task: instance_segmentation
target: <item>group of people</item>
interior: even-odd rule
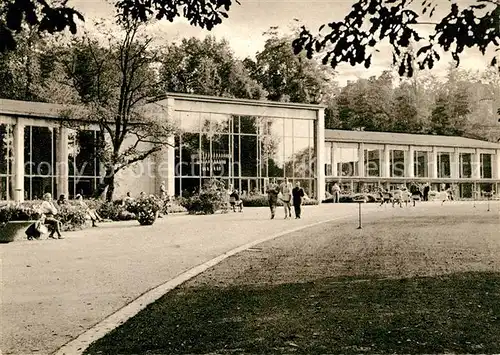
[[[68,204],[69,202],[65,194],[61,194],[55,204],[54,204],[51,193],[45,193],[43,196],[43,201],[39,207],[38,210],[41,216],[38,220],[30,225],[25,232],[28,240],[39,239],[42,234],[49,233],[48,238],[53,239],[64,239],[61,233],[61,222],[57,217],[61,207]],[[90,219],[93,227],[97,227],[96,223],[102,221],[102,219],[96,211],[88,207],[88,205],[84,202],[81,194],[76,194],[75,199],[81,207],[82,206],[86,214],[86,218]]]
[[[268,185],[266,191],[268,198],[271,215],[271,219],[275,218],[278,200],[281,200],[284,206],[285,220],[292,217],[291,207],[293,203],[295,219],[301,219],[301,208],[305,195],[305,193],[298,180],[293,188],[287,177],[281,184],[277,183],[276,179],[272,179]]]

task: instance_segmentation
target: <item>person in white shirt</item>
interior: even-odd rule
[[[292,185],[288,180],[288,178],[285,178],[284,182],[280,185],[281,199],[284,205],[285,217],[285,219],[291,218],[291,207],[292,193],[291,195],[292,189]]]
[[[58,212],[55,206],[52,201],[52,196],[49,192],[43,195],[43,201],[40,207],[40,211],[45,217],[45,224],[50,225],[50,231],[49,238],[56,239],[53,234],[57,233],[59,239],[63,239],[63,238],[60,232],[60,221],[53,217],[56,216]]]
[[[76,201],[85,209],[87,216],[91,221],[92,223],[92,227],[97,227],[96,222],[98,222],[102,221],[101,217],[98,215],[97,211],[94,210],[89,208],[88,206],[84,201],[82,195],[78,194],[75,197]]]

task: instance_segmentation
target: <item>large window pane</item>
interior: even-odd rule
[[[255,116],[240,116],[240,132],[243,134],[257,134],[257,117]]]
[[[438,172],[438,178],[448,178],[451,176],[451,172],[450,163],[451,162],[450,153],[440,152],[442,153],[438,153],[438,164],[437,168]]]
[[[401,150],[391,150],[390,153],[390,171],[391,177],[404,177],[405,175],[405,151]]]
[[[381,151],[377,149],[366,149],[364,150],[365,160],[364,164],[365,168],[365,175],[368,177],[377,177],[381,176],[380,162],[381,156]]]
[[[0,177],[0,200],[6,200],[10,198],[9,194],[8,178],[6,177]]]
[[[241,176],[248,177],[256,177],[258,169],[257,160],[257,136],[249,136],[243,135],[240,137],[241,143],[241,159],[240,164],[242,172]]]
[[[427,178],[429,176],[428,173],[428,167],[429,163],[428,152],[424,151],[415,151],[414,154],[414,171],[415,177],[423,178]]]
[[[460,164],[460,178],[471,178],[472,176],[472,154],[468,153],[461,153],[459,162]]]
[[[273,139],[273,148],[270,152],[268,159],[269,177],[284,177],[284,145],[283,138],[278,139],[274,140],[274,137],[270,137]]]
[[[96,150],[97,144],[95,131],[90,131],[86,130],[76,132],[73,142],[71,142],[72,148],[71,155],[75,157],[74,164],[75,164],[74,168],[70,168],[70,174],[77,176],[96,176]]]
[[[332,151],[331,144],[330,142],[326,142],[324,146],[324,150],[325,154],[324,158],[325,170],[325,176],[332,176],[333,172],[332,167]]]
[[[217,134],[212,136],[212,150],[211,154],[212,168],[212,177],[230,177],[231,164],[230,145],[229,147],[230,140],[230,136],[226,134]]]
[[[492,155],[490,154],[481,154],[480,159],[481,159],[480,164],[481,170],[481,178],[489,179],[492,178]]]
[[[288,177],[293,177],[294,175],[294,166],[293,162],[294,160],[294,156],[293,137],[285,137],[284,140],[284,159],[285,176]]]
[[[181,137],[180,156],[180,160],[176,167],[176,171],[179,175],[186,176],[200,176],[201,172],[201,162],[202,158],[200,154],[200,133],[184,133]]]
[[[25,129],[25,135],[24,139],[25,147],[25,174],[29,175],[44,176],[51,176],[55,174],[55,168],[53,162],[55,156],[55,152],[54,148],[55,144],[54,137],[52,130],[46,127],[28,126]]]
[[[12,137],[11,126],[4,124],[0,124],[0,174],[11,174],[11,170],[12,166],[11,167],[12,153]]]
[[[294,121],[293,119],[293,135],[296,137],[309,137],[309,124],[310,120],[295,119]]]
[[[200,130],[200,113],[194,112],[178,112],[179,121],[178,124],[180,129],[185,132],[199,132]]]
[[[54,195],[53,182],[52,177],[43,177],[37,176],[39,177],[31,177],[31,195],[30,199],[41,199],[45,193],[51,193],[54,199],[58,198]]]
[[[277,137],[282,138],[284,134],[284,120],[280,118],[269,118],[269,134],[273,136],[273,137]]]
[[[357,148],[344,148],[340,147],[342,148],[337,148],[336,152],[337,156],[337,167],[339,176],[359,176],[358,169],[359,153]]]
[[[227,115],[221,114],[211,114],[210,118],[211,120],[211,129],[213,134],[226,134],[230,133],[230,128],[232,124],[231,121],[231,117]]]
[[[295,137],[293,140],[293,147],[294,155],[293,153],[294,172],[294,176],[302,178],[311,176],[311,158],[313,154],[312,149],[309,145],[309,138],[303,138]]]

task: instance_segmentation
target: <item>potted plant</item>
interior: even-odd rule
[[[156,197],[152,195],[144,197],[140,197],[129,204],[127,208],[128,211],[133,213],[136,215],[137,219],[141,225],[151,225],[155,222],[159,212],[163,206],[163,201]]]

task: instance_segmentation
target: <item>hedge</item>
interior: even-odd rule
[[[269,206],[269,203],[267,195],[251,195],[253,196],[248,196],[241,198],[244,207],[265,207]],[[318,205],[318,201],[315,199],[305,198],[303,201],[303,205]],[[278,206],[283,206],[283,202],[279,199],[278,200]]]

